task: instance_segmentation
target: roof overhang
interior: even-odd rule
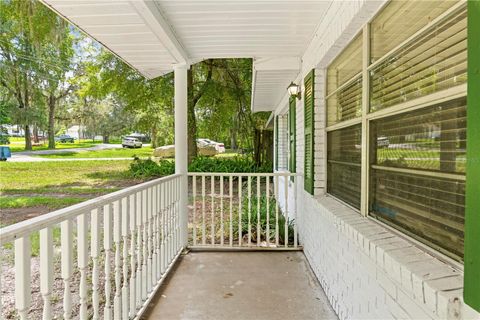
[[[257,111],[272,111],[278,101],[279,92],[283,92],[299,72],[300,58],[311,41],[316,29],[334,0],[301,0],[297,1],[277,0],[258,1],[250,0],[109,0],[102,1],[90,0],[40,0],[46,5],[100,43],[132,67],[148,78],[154,78],[172,71],[175,65],[182,64],[189,65],[205,59],[216,58],[254,58],[254,85],[252,93],[252,110]]]
[[[285,94],[288,86],[293,79],[295,79],[299,72],[301,67],[301,61],[299,57],[286,57],[284,58],[268,58],[255,60],[253,64],[252,85],[252,109],[254,112],[267,111],[273,111]]]

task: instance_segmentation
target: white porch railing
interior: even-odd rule
[[[190,209],[189,218],[189,247],[203,249],[207,248],[266,249],[298,249],[297,225],[296,220],[297,216],[295,200],[295,186],[296,178],[290,178],[296,174],[286,173],[189,173],[189,205]]]
[[[141,315],[156,289],[161,283],[183,248],[180,235],[180,216],[179,212],[180,184],[181,175],[172,175],[167,177],[148,182],[6,227],[0,230],[0,243],[3,247],[10,243],[14,243],[15,288],[5,288],[3,283],[3,291],[14,292],[15,307],[21,319],[31,319],[32,273],[32,240],[39,232],[39,267],[40,293],[43,300],[43,320],[61,316],[65,319],[78,318],[132,319]],[[55,288],[63,290],[63,309],[60,314],[54,314],[52,298],[56,273],[60,274],[63,284]],[[59,241],[60,262],[56,264],[55,251]],[[76,274],[79,282],[73,283]],[[59,227],[59,239],[56,239]]]

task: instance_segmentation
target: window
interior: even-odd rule
[[[362,99],[362,33],[360,33],[332,63],[328,68],[327,73],[328,80],[327,87],[327,126],[338,125],[345,121],[357,119],[355,123],[339,129],[328,130],[327,137],[327,192],[355,208],[360,209],[361,177],[361,133]]]
[[[380,220],[399,228],[439,249],[443,250],[456,257],[463,256],[463,233],[465,202],[466,128],[466,99],[463,98],[371,122],[373,164],[371,172],[372,182],[370,201],[371,201],[371,214]]]
[[[381,63],[370,71],[371,77],[370,111],[375,111],[455,86],[466,82],[467,64],[467,15],[465,9],[437,25],[426,33],[400,50],[398,54],[393,55]]]
[[[458,1],[436,1],[434,6],[431,2],[392,0],[362,31],[371,33],[369,37],[357,36],[327,69],[327,192],[361,211],[458,260],[463,260],[465,199],[466,135],[466,109],[467,53],[466,4]],[[363,64],[358,62],[358,57],[362,56],[362,47],[370,47],[370,55],[363,55]],[[363,88],[362,77],[368,77],[369,88]],[[368,101],[368,106],[362,106],[362,101]],[[364,140],[361,135],[368,133]],[[371,42],[363,45],[363,40]]]
[[[362,78],[361,74],[362,68],[362,33],[360,33],[352,42],[333,62],[328,68],[327,73],[328,77],[327,90],[327,125],[332,125],[343,121],[360,117],[362,109]]]
[[[327,183],[327,192],[331,194],[358,209],[360,208],[361,176],[361,124],[333,131],[327,134],[327,144],[328,148],[327,155],[327,174],[328,178]]]

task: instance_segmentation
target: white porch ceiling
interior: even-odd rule
[[[84,0],[41,0],[48,6],[87,33],[149,79],[170,72],[175,64],[193,63],[210,58],[252,58],[260,60],[284,57],[301,57],[313,36],[314,32],[331,4],[332,0],[301,0],[297,1],[287,0],[140,0],[121,1],[115,0],[106,1]],[[263,70],[256,73],[252,108],[256,111],[273,109],[279,92],[284,93],[287,85],[299,72],[279,65],[279,70]]]

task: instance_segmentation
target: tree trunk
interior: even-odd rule
[[[25,125],[25,130],[24,128],[25,134],[25,150],[32,150],[32,146],[31,135],[30,127],[27,123],[27,125]]]
[[[193,97],[193,66],[187,71],[187,95],[188,93],[187,121],[188,133],[187,131],[188,139],[188,162],[190,163],[197,155],[197,146],[196,141],[197,137],[195,109],[195,103]]]
[[[103,136],[103,143],[104,143],[108,144],[109,142],[109,136],[104,134],[103,134],[102,138]]]
[[[158,125],[154,124],[151,129],[151,146],[153,149],[157,148],[157,134],[158,134],[157,130],[157,126]]]
[[[55,129],[54,131],[55,123],[55,99],[53,95],[50,95],[48,99],[48,105],[49,109],[48,114],[48,149],[55,149]]]
[[[39,137],[38,126],[36,125],[34,125],[33,130],[33,142],[35,143],[39,143]]]
[[[238,149],[238,120],[236,115],[235,114],[232,118],[232,126],[230,130],[231,145],[231,149],[236,150]]]

